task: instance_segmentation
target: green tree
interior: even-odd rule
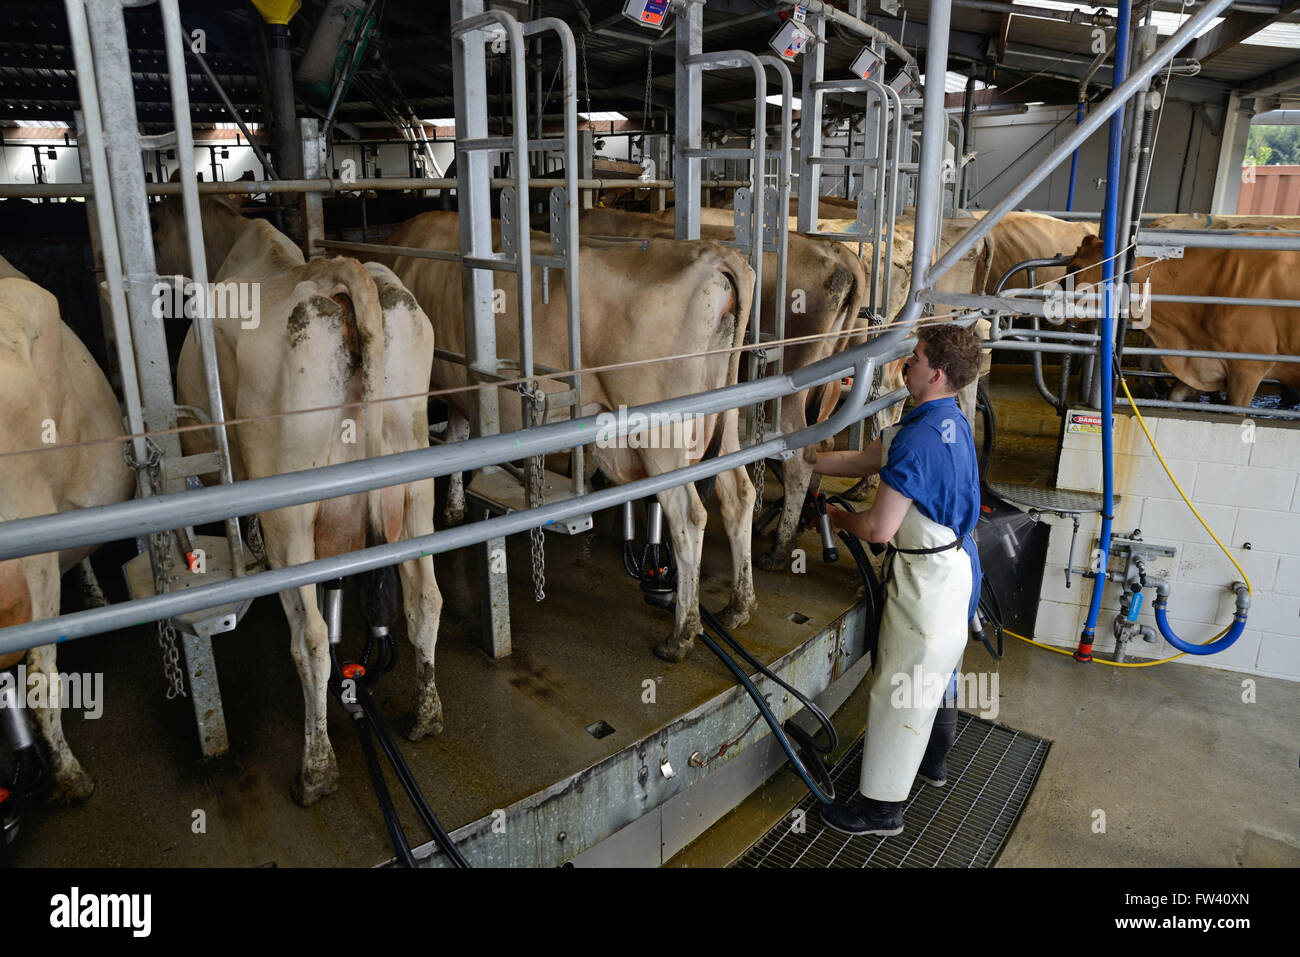
[[[1300,164],[1300,126],[1252,126],[1249,132],[1246,152],[1244,160],[1244,165],[1291,165]]]

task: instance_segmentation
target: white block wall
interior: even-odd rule
[[[1218,416],[1176,413],[1162,416],[1147,414],[1146,422],[1180,485],[1249,576],[1254,592],[1246,630],[1228,651],[1208,656],[1185,655],[1178,662],[1300,681],[1300,424],[1255,420],[1252,425]],[[1230,623],[1235,599],[1225,586],[1240,576],[1179,497],[1133,416],[1117,413],[1115,427],[1115,488],[1118,498],[1112,534],[1128,536],[1138,527],[1145,541],[1171,545],[1177,554],[1149,571],[1172,582],[1168,619],[1180,638],[1195,643],[1203,642]],[[1073,524],[1054,517],[1036,627],[1038,640],[1063,647],[1075,648],[1087,614],[1093,581],[1074,576],[1069,590],[1063,578]],[[1058,488],[1101,491],[1100,436],[1066,433],[1057,478]],[[1105,587],[1094,649],[1107,654],[1115,649],[1111,625],[1122,589],[1112,582]],[[1073,567],[1087,567],[1100,527],[1100,516],[1084,516],[1075,545]],[[1129,658],[1166,658],[1178,652],[1162,640],[1151,645],[1139,639],[1128,644]],[[1151,609],[1155,589],[1148,589],[1139,621],[1155,627]]]

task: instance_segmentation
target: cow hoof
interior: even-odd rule
[[[675,638],[670,638],[653,649],[655,655],[665,661],[672,663],[680,662],[690,651],[694,645],[693,639],[689,638],[682,640]]]
[[[443,723],[440,716],[427,719],[414,719],[406,735],[407,739],[411,741],[418,741],[426,737],[439,734],[443,731]]]
[[[337,790],[339,786],[339,773],[336,760],[332,756],[330,761],[323,774],[316,776],[316,780],[309,783],[301,772],[297,775],[291,788],[291,793],[294,801],[301,807],[310,807],[321,799]]]
[[[732,630],[741,627],[749,621],[750,617],[750,612],[749,608],[740,608],[738,609],[728,606],[718,617],[721,624],[727,629]]]
[[[78,768],[73,774],[60,778],[56,783],[50,795],[49,802],[67,805],[79,804],[88,799],[92,794],[95,788],[94,780],[84,769]]]
[[[771,572],[779,572],[787,570],[789,566],[789,553],[779,549],[773,549],[762,553],[758,556],[757,564],[760,569]]]

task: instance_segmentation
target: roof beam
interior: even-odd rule
[[[1235,10],[1230,13],[1213,29],[1186,46],[1180,53],[1204,63],[1238,45],[1271,24],[1300,9],[1300,3],[1295,0],[1284,0],[1274,13],[1257,13]]]
[[[1300,87],[1300,59],[1278,70],[1259,76],[1237,89],[1243,97],[1250,96],[1265,96],[1285,92]]]

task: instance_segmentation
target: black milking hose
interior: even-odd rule
[[[807,768],[791,746],[788,739],[755,685],[739,666],[705,631],[701,631],[700,637],[706,645],[729,669],[752,698],[781,748],[786,754],[795,770],[816,798],[823,803],[832,803],[834,799],[833,788],[829,794],[815,782]],[[701,615],[707,624],[712,617],[702,606]]]
[[[367,685],[358,685],[358,702],[367,718],[374,725],[375,735],[412,803],[439,846],[451,861],[459,868],[471,867],[441,824],[425,798],[406,762],[379,716]]]
[[[395,850],[404,866],[413,868],[417,865],[414,856],[407,842],[387,788],[375,749],[368,718],[364,717],[355,721],[358,737],[385,823]]]

